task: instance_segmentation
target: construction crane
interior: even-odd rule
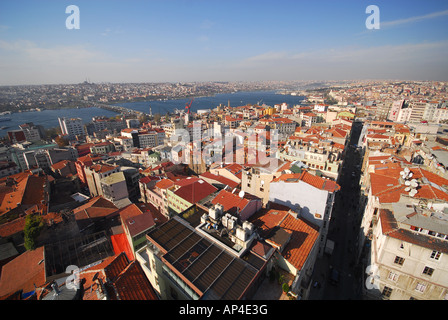
[[[190,109],[194,99],[194,97],[188,105],[187,103],[185,109],[187,109],[187,114],[190,114]]]

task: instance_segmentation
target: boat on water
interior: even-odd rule
[[[12,119],[9,117],[0,117],[0,122],[6,121],[10,121]]]

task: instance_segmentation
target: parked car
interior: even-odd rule
[[[329,281],[331,285],[337,285],[339,281],[339,273],[336,269],[332,268],[331,267]]]

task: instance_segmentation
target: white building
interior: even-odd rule
[[[272,180],[269,186],[269,201],[284,205],[297,212],[299,216],[320,227],[320,233],[319,254],[322,255],[325,244],[334,203],[336,192],[340,190],[340,186],[333,181],[313,175],[304,170],[302,173],[294,174],[284,174],[279,177]]]
[[[72,140],[76,138],[76,136],[84,136],[86,135],[82,119],[78,118],[58,118],[61,130],[63,135],[66,135],[69,140]]]

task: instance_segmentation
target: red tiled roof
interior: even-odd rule
[[[379,174],[375,172],[376,173],[370,173],[370,181],[372,193],[372,195],[376,195],[380,193],[384,193],[384,191],[400,185],[400,183],[398,179],[394,177],[386,176],[388,175]]]
[[[140,179],[139,178],[139,182],[144,183],[142,184],[147,184],[155,180],[160,180],[160,178],[156,176],[145,176]]]
[[[209,172],[205,172],[201,174],[200,177],[211,179],[228,186],[231,188],[234,188],[238,186],[238,183],[234,181],[229,179],[222,176],[216,175]]]
[[[14,219],[14,220],[0,225],[0,237],[3,238],[7,238],[17,233],[22,232],[23,232],[25,225],[25,217],[21,217],[23,218]]]
[[[267,211],[263,210],[256,214],[251,222],[255,225],[263,229],[265,235],[269,235],[269,232],[276,228],[277,226],[291,233],[291,237],[282,252],[282,256],[298,270],[302,268],[311,251],[317,240],[319,235],[319,228],[301,218],[296,218],[288,212],[289,208],[282,206],[275,206]]]
[[[38,287],[46,283],[45,268],[44,253],[44,247],[40,247],[33,250],[25,252],[3,266],[0,281],[0,296],[4,296],[22,289],[24,293],[30,292],[35,290],[34,284]]]
[[[115,169],[118,166],[113,166],[102,164],[95,164],[91,166],[90,165],[90,170],[94,171],[98,173],[104,173]]]
[[[301,270],[319,236],[319,232],[317,227],[300,218],[296,219],[292,215],[288,215],[279,227],[292,231],[292,235],[290,240],[286,247],[283,251],[282,254],[296,269]]]
[[[79,207],[74,209],[73,212],[76,221],[83,227],[87,227],[90,223],[89,221],[99,218],[111,217],[112,216],[118,214],[118,208],[111,202],[101,197],[95,197],[87,203]]]
[[[113,284],[116,292],[120,300],[159,300],[152,286],[146,276],[143,270],[138,261],[134,260],[118,275]]]
[[[123,252],[115,256],[107,258],[100,264],[85,270],[80,273],[80,278],[84,280],[83,286],[84,288],[83,300],[97,300],[96,291],[90,290],[98,287],[94,283],[93,278],[96,274],[98,279],[102,279],[111,300],[159,300],[152,286],[143,271],[138,261],[129,261]]]
[[[67,160],[62,160],[52,165],[51,168],[54,170],[58,170],[62,169],[68,165],[71,161]]]
[[[156,187],[160,189],[166,189],[173,186],[174,184],[174,182],[170,179],[163,179],[161,180],[155,184]]]
[[[411,230],[399,228],[398,224],[393,214],[390,210],[384,209],[380,209],[379,214],[379,220],[381,224],[382,233],[387,236],[403,241],[414,244],[421,247],[439,251],[444,253],[448,253],[448,244],[446,241],[433,238],[414,232]]]
[[[131,236],[137,235],[146,230],[147,230],[155,225],[154,220],[151,213],[141,211],[136,204],[133,203],[119,210],[119,212],[123,226],[127,228]]]
[[[1,201],[0,208],[0,215],[19,206],[27,206],[25,207],[36,205],[42,208],[42,202],[45,198],[44,186],[47,181],[46,176],[37,176],[25,173],[26,174],[10,176],[9,178],[15,181],[14,187],[8,187],[7,185],[3,185],[0,197]],[[2,181],[5,183],[6,179]]]
[[[201,179],[194,179],[194,181],[188,184],[182,186],[177,190],[173,193],[182,198],[190,203],[194,204],[205,198],[205,197],[218,190],[218,189],[213,186],[207,182]],[[188,179],[183,179],[186,180]]]
[[[340,186],[334,181],[330,180],[311,174],[304,170],[302,173],[290,174],[283,174],[276,178],[271,181],[274,182],[282,181],[287,182],[296,182],[300,180],[319,189],[328,191],[333,192],[340,190]],[[295,181],[288,180],[293,178]]]
[[[370,180],[372,195],[376,195],[381,203],[388,203],[397,202],[400,200],[400,196],[408,193],[404,190],[406,186],[400,182],[400,173],[403,169],[399,163],[387,162],[389,163],[375,165],[375,172],[370,173]],[[413,174],[412,178],[416,179],[420,181],[418,191],[414,198],[431,199],[437,199],[445,201],[448,201],[448,194],[445,192],[421,180],[422,178],[426,178],[430,182],[442,187],[448,187],[448,180],[435,174],[415,166],[415,168],[410,168],[410,170]]]
[[[216,204],[220,204],[224,207],[224,211],[231,212],[236,212],[237,208],[240,213],[245,208],[250,201],[249,199],[239,197],[239,195],[228,191],[223,189],[216,196],[211,202],[214,206]]]

